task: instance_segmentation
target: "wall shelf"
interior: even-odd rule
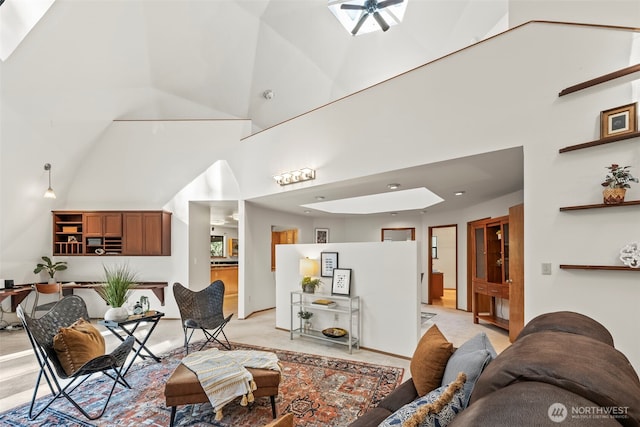
[[[568,94],[572,93],[618,78],[632,74],[640,71],[640,64],[636,64],[592,79],[572,86],[562,90],[558,96],[561,97]]]
[[[624,140],[629,139],[635,138],[640,136],[640,131],[631,133],[604,138],[580,144],[569,146],[559,149],[559,153],[563,153],[577,150],[611,143]]]
[[[634,200],[630,201],[626,201],[619,204],[592,204],[586,205],[572,206],[560,207],[559,210],[562,211],[583,210],[587,209],[608,208],[620,207],[621,206],[640,205],[640,200]]]
[[[579,265],[565,264],[561,264],[559,269],[568,269],[591,270],[604,270],[627,271],[631,271],[640,272],[640,268],[633,268],[626,266],[613,266],[591,265]]]

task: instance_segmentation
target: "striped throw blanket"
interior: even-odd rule
[[[257,388],[251,374],[246,368],[260,368],[281,371],[276,353],[252,350],[219,351],[216,347],[203,351],[192,353],[183,358],[182,363],[196,374],[216,414],[216,420],[220,420],[222,416],[222,408],[236,397],[243,396],[241,404],[245,405],[253,400],[252,391]]]

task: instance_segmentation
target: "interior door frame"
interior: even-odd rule
[[[433,229],[444,228],[454,228],[455,232],[455,269],[456,273],[455,282],[455,308],[459,309],[457,290],[458,290],[458,228],[458,224],[450,224],[446,225],[437,225],[428,227],[427,244],[427,254],[428,252],[427,262],[428,266],[427,271],[427,304],[432,305],[431,290],[432,283],[431,277],[433,262],[431,245],[433,234]]]

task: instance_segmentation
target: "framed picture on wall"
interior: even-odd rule
[[[351,273],[352,269],[336,268],[333,270],[332,291],[332,295],[343,295],[348,296],[350,295]]]
[[[333,277],[333,272],[335,268],[338,268],[338,252],[321,252],[320,266],[321,270],[321,277]]]
[[[605,138],[620,135],[636,132],[637,130],[636,110],[637,102],[631,104],[607,110],[601,112],[601,138]]]
[[[315,243],[321,243],[319,244],[329,243],[329,229],[327,228],[316,228],[315,231]]]

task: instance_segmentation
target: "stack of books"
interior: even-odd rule
[[[317,305],[327,307],[332,307],[336,306],[336,302],[331,300],[325,299],[317,299],[319,300],[315,300],[311,303],[314,305]]]

